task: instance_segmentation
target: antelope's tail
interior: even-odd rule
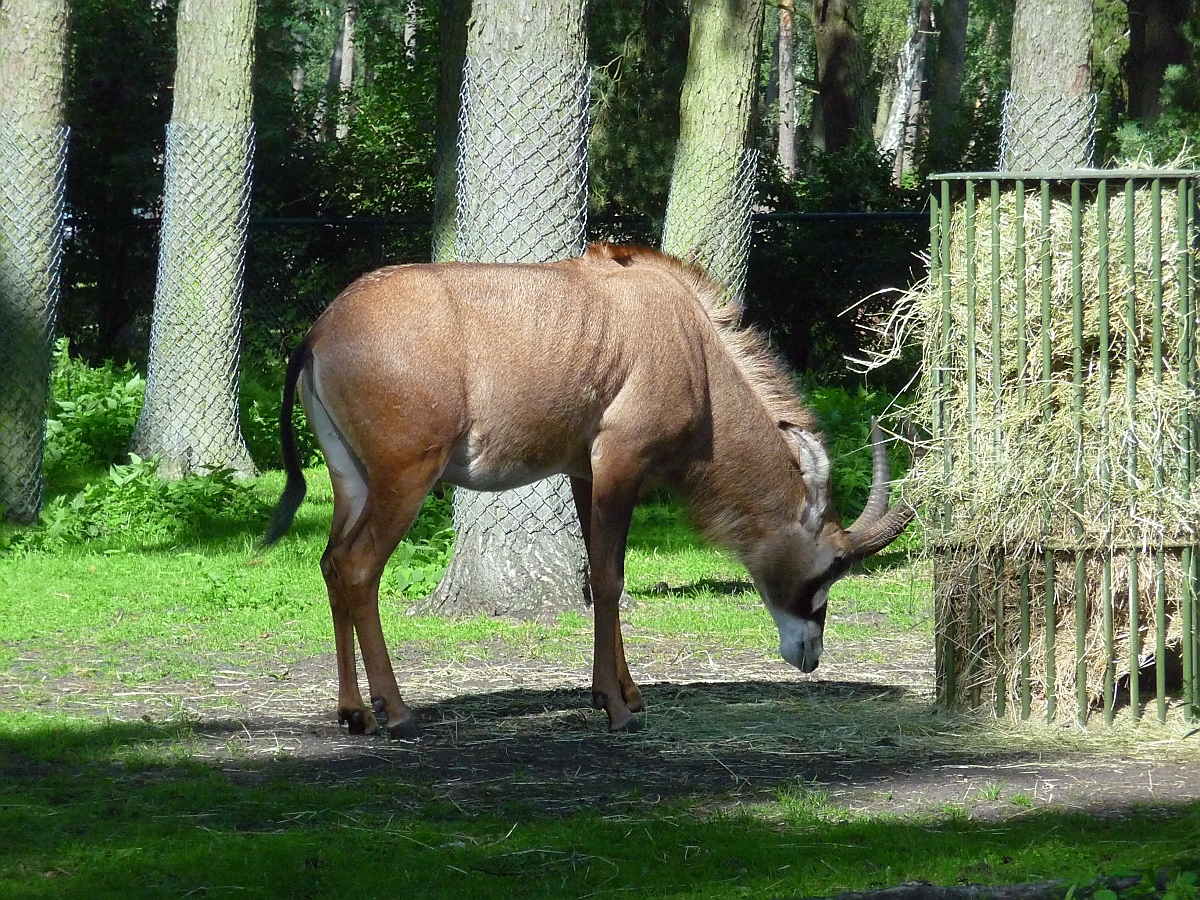
[[[268,547],[277,542],[290,527],[295,515],[305,496],[307,487],[297,450],[293,412],[295,405],[297,384],[301,373],[312,356],[307,336],[290,358],[285,380],[280,418],[281,447],[287,479],[286,484],[260,548]]]

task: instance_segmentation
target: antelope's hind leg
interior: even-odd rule
[[[400,694],[381,627],[378,605],[379,583],[387,562],[419,512],[428,491],[445,460],[429,459],[401,468],[395,476],[377,478],[367,487],[366,498],[357,522],[350,524],[343,540],[334,545],[333,540],[323,562],[338,639],[339,685],[343,680],[341,632],[346,630],[350,670],[348,674],[351,690],[339,690],[339,721],[348,721],[354,733],[359,709],[365,722],[371,722],[365,733],[372,733],[378,725],[386,725],[393,736],[407,738],[420,736],[414,715]],[[353,659],[353,638],[344,619],[348,618],[358,639],[370,689],[371,707],[363,706]],[[345,702],[358,703],[347,720]],[[335,510],[338,491],[335,485]]]
[[[354,734],[373,734],[382,723],[398,736],[411,737],[417,734],[415,719],[400,695],[383,636],[378,609],[379,583],[387,561],[418,513],[426,495],[445,465],[446,452],[416,452],[390,444],[391,453],[380,454],[376,473],[372,478],[317,393],[311,371],[301,382],[301,399],[327,462],[334,494],[334,513],[329,542],[321,561],[333,617],[338,677],[338,719]],[[358,681],[355,647],[356,632],[371,691],[371,706],[364,704]]]

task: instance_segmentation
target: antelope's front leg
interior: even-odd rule
[[[594,613],[593,704],[607,711],[610,731],[637,731],[641,727],[627,701],[632,701],[640,708],[640,696],[624,663],[623,647],[620,638],[619,604],[624,582],[624,559],[629,528],[637,492],[637,482],[628,478],[611,478],[601,471],[593,474],[587,542]]]

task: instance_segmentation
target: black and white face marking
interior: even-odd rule
[[[836,559],[820,577],[801,581],[782,603],[767,603],[768,608],[776,624],[780,637],[780,653],[784,660],[806,673],[816,670],[823,651],[823,632],[827,611],[828,593],[833,583],[845,574],[850,565],[845,560]]]

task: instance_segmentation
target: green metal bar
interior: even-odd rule
[[[1057,694],[1056,687],[1056,623],[1055,596],[1055,558],[1052,550],[1046,549],[1044,553],[1044,589],[1046,605],[1045,612],[1045,625],[1047,722],[1053,722],[1056,715]]]
[[[1043,419],[1049,421],[1052,416],[1051,301],[1052,263],[1050,233],[1050,183],[1044,179],[1041,183],[1041,346]],[[1046,549],[1044,553],[1044,576],[1047,720],[1052,722],[1056,714],[1056,670],[1055,649],[1056,627],[1055,592],[1055,562],[1053,551]],[[1043,526],[1044,534],[1049,534],[1051,511],[1047,508]]]
[[[1025,214],[1026,196],[1024,179],[1018,178],[1014,184],[1015,216],[1014,222],[1016,347],[1017,403],[1024,410],[1028,397],[1028,375],[1026,371],[1028,359],[1027,312],[1027,264]],[[1030,640],[1030,610],[1031,596],[1030,587],[1029,556],[1025,553],[1019,563],[1019,588],[1018,601],[1020,621],[1018,642],[1020,710],[1020,719],[1028,720],[1031,710],[1031,676],[1029,656]]]
[[[1098,358],[1101,411],[1100,425],[1101,439],[1100,477],[1104,499],[1104,517],[1111,534],[1112,505],[1111,501],[1112,475],[1107,452],[1109,437],[1109,404],[1111,389],[1110,355],[1111,347],[1109,296],[1109,212],[1108,179],[1101,179],[1097,188],[1098,280],[1098,325],[1099,337]],[[1114,636],[1113,630],[1112,563],[1111,550],[1104,553],[1101,596],[1103,614],[1105,655],[1103,689],[1105,722],[1111,725],[1114,717],[1115,687]]]
[[[1014,229],[1016,282],[1015,287],[1016,296],[1017,344],[1018,402],[1023,409],[1027,398],[1026,364],[1028,351],[1026,326],[1027,320],[1026,312],[1027,289],[1026,274],[1025,193],[1024,182],[1018,179],[1014,186],[1016,209]]]
[[[1031,712],[1031,676],[1029,656],[1031,628],[1030,606],[1031,602],[1030,575],[1028,556],[1022,559],[1019,572],[1020,585],[1019,590],[1020,629],[1019,642],[1021,710],[1021,720],[1028,720]]]
[[[978,393],[977,302],[976,239],[976,183],[969,179],[965,184],[964,213],[965,217],[966,337],[967,363],[968,470],[972,478],[978,466],[978,418],[977,399]],[[979,601],[980,587],[978,563],[971,565],[968,590],[967,651],[967,669],[968,701],[970,708],[977,709],[980,703],[980,685],[978,681],[980,623]],[[973,517],[976,511],[972,508],[968,514]]]
[[[1179,380],[1185,392],[1190,390],[1193,384],[1194,320],[1193,300],[1189,275],[1189,209],[1188,205],[1189,183],[1188,179],[1180,179],[1177,186],[1177,215],[1176,220],[1180,327],[1179,348]],[[1193,717],[1194,697],[1194,623],[1195,585],[1192,579],[1192,548],[1182,550],[1180,606],[1184,715],[1189,722]],[[1182,451],[1180,466],[1181,493],[1185,502],[1190,498],[1193,469],[1192,424],[1190,410],[1184,409],[1180,424]]]
[[[943,406],[941,412],[943,428],[946,422],[946,412],[945,405],[947,401],[945,390],[948,381],[947,368],[947,358],[951,328],[951,307],[952,299],[950,269],[950,242],[951,220],[950,187],[949,182],[942,182],[942,192],[941,227],[940,232],[942,264],[941,269],[941,346],[943,355],[939,371],[939,376],[943,388],[941,399]],[[943,439],[944,472],[945,484],[949,485],[953,470],[952,451],[948,440]],[[948,501],[943,511],[943,532],[948,534],[951,527],[952,511]]]
[[[1162,223],[1162,180],[1156,177],[1151,183],[1151,229],[1153,322],[1153,368],[1155,385],[1161,387],[1164,373],[1163,334]],[[1166,722],[1166,609],[1165,552],[1161,546],[1156,551],[1155,588],[1156,641],[1155,646],[1156,702],[1158,722]],[[1155,439],[1154,480],[1156,495],[1160,496],[1165,483],[1164,457],[1165,451],[1163,429],[1157,428]]]
[[[1073,379],[1072,422],[1076,440],[1076,478],[1083,477],[1083,343],[1082,232],[1081,181],[1075,180],[1071,184],[1072,253],[1071,291],[1072,295],[1072,339]],[[1086,638],[1088,618],[1088,600],[1085,557],[1084,551],[1078,549],[1074,551],[1075,561],[1074,599],[1076,610],[1075,670],[1078,703],[1077,720],[1080,724],[1086,724],[1088,710],[1086,652]],[[1083,484],[1076,483],[1074,506],[1075,517],[1074,530],[1077,542],[1082,545],[1084,504],[1083,497]]]
[[[992,413],[995,426],[993,434],[992,461],[998,468],[1001,464],[1003,436],[999,423],[1000,419],[1003,372],[1001,363],[1002,351],[1002,316],[1000,282],[1000,182],[990,181],[990,214],[991,261],[990,281],[991,297]],[[994,710],[997,717],[1004,717],[1006,710],[1005,632],[1003,576],[1004,564],[1004,548],[998,546],[994,551],[993,563],[994,657],[996,664],[995,697]]]
[[[968,441],[969,471],[973,474],[977,466],[977,434],[978,430],[977,407],[977,312],[976,305],[977,301],[976,244],[976,206],[975,185],[974,181],[966,181],[965,210],[966,313],[967,343],[967,409],[969,428]]]
[[[1128,286],[1126,298],[1126,396],[1129,427],[1131,434],[1136,427],[1137,404],[1136,377],[1138,337],[1136,331],[1137,301],[1136,297],[1135,184],[1133,179],[1127,179],[1125,186],[1125,258]],[[1129,678],[1131,715],[1134,720],[1141,719],[1139,666],[1140,654],[1140,597],[1138,555],[1134,550],[1129,557],[1128,593],[1130,640],[1129,649]],[[1131,440],[1129,444],[1127,463],[1130,480],[1136,481],[1137,456],[1135,442]]]
[[[968,601],[967,670],[968,699],[969,707],[973,710],[978,709],[981,702],[981,686],[979,682],[980,650],[980,614],[979,603],[981,591],[978,563],[973,563],[971,567]]]

